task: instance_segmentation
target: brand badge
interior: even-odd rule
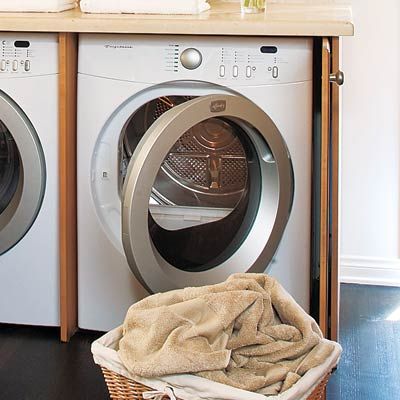
[[[210,105],[210,111],[214,113],[218,112],[222,112],[226,110],[226,101],[224,100],[215,100],[217,101],[212,101]]]

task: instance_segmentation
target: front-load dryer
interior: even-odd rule
[[[58,38],[56,34],[34,34],[0,33],[0,235],[0,322],[37,325],[59,326],[59,264],[58,241],[58,90]]]
[[[121,323],[129,306],[148,294],[189,286],[212,284],[222,281],[235,272],[267,272],[277,278],[306,310],[309,306],[311,189],[312,91],[312,39],[115,35],[81,35],[79,49],[78,101],[78,259],[79,327],[89,329],[108,330]]]

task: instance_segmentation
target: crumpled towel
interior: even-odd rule
[[[193,373],[202,377],[237,388],[269,395],[281,393],[290,388],[310,369],[321,364],[334,350],[334,344],[322,340],[322,334],[316,323],[294,300],[275,279],[263,274],[235,274],[220,284],[195,288],[189,288],[153,295],[133,305],[128,311],[123,327],[123,336],[119,344],[119,357],[131,374],[149,378],[172,374]]]
[[[0,12],[59,12],[74,8],[77,6],[77,2],[74,0],[0,0]]]
[[[206,0],[134,0],[81,0],[80,6],[82,12],[89,13],[116,13],[159,14],[198,14],[211,8]]]

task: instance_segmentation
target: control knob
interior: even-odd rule
[[[202,61],[202,54],[197,49],[193,48],[187,48],[181,53],[180,60],[183,66],[187,69],[192,70],[197,68],[201,65]]]

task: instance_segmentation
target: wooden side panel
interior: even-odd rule
[[[322,79],[321,110],[321,148],[320,169],[321,173],[320,178],[320,282],[319,305],[319,324],[324,336],[328,337],[329,313],[328,291],[329,285],[328,263],[329,259],[329,168],[330,108],[330,85],[329,81],[330,67],[330,46],[328,38],[323,38],[322,45]]]
[[[331,86],[331,218],[330,225],[331,223],[330,274],[330,330],[329,335],[330,339],[337,341],[339,328],[339,303],[340,299],[339,272],[339,153],[339,136],[340,132],[339,119],[339,86],[333,83]],[[339,37],[332,38],[331,55],[331,61],[332,65],[331,72],[336,73],[339,69]]]
[[[59,85],[59,126],[60,144],[59,153],[60,199],[59,203],[60,209],[60,289],[61,297],[60,301],[61,325],[61,341],[68,341],[77,329],[77,205],[76,196],[77,192],[76,177],[76,111],[77,77],[77,62],[78,42],[76,33],[59,33],[59,66],[60,70]]]

